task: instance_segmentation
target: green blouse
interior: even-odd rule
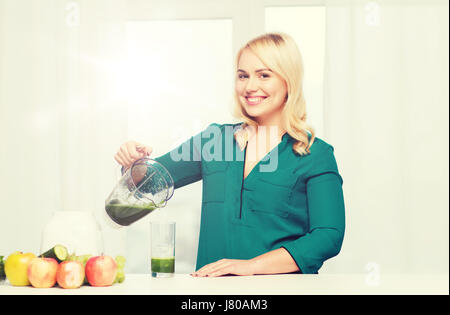
[[[175,189],[203,179],[201,220],[196,270],[207,264],[224,258],[235,259],[249,259],[278,248],[285,248],[295,261],[302,273],[317,273],[324,261],[338,254],[343,241],[345,226],[344,205],[342,182],[333,153],[333,147],[316,137],[308,155],[300,156],[292,150],[293,138],[286,133],[279,144],[261,161],[255,166],[247,177],[243,179],[246,148],[242,153],[232,134],[241,124],[213,124],[170,152],[156,159],[168,169],[174,179]]]

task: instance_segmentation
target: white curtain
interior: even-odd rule
[[[448,273],[448,205],[448,68],[448,1],[355,1],[333,0],[327,2],[327,19],[324,124],[325,136],[335,147],[335,152],[343,178],[346,207],[346,234],[341,254],[324,269],[331,272],[365,272],[372,268],[382,273]]]
[[[119,88],[121,78],[117,72],[123,67],[125,10],[122,0],[85,0],[71,1],[49,0],[32,1],[26,0],[0,0],[0,141],[1,145],[0,162],[1,167],[0,222],[1,254],[6,255],[16,250],[29,251],[37,253],[40,249],[41,232],[55,211],[88,211],[97,215],[104,207],[104,201],[116,182],[118,168],[113,159],[114,152],[127,137],[126,102]],[[111,231],[103,227],[104,251],[112,256],[123,252],[123,232]]]
[[[145,218],[127,229],[115,230],[103,221],[104,202],[120,176],[120,168],[113,158],[120,145],[127,140],[136,140],[154,146],[154,156],[162,154],[173,148],[174,137],[183,141],[213,121],[218,122],[225,118],[228,108],[214,109],[232,98],[231,94],[218,102],[213,101],[221,84],[231,88],[231,23],[225,20],[203,25],[204,19],[193,25],[178,23],[183,29],[179,36],[170,23],[156,23],[151,38],[160,40],[149,44],[145,27],[128,35],[144,34],[141,39],[127,38],[127,5],[133,5],[129,0],[0,0],[0,179],[0,240],[0,255],[6,255],[17,250],[39,253],[42,231],[57,211],[83,211],[95,214],[103,239],[103,252],[113,256],[120,254],[127,257],[126,272],[149,273],[149,220],[163,218],[177,220],[177,273],[193,272],[195,266],[200,218],[201,182],[179,190],[166,208]],[[202,35],[182,38],[180,45],[189,46],[195,41],[202,45],[201,52],[184,48],[191,56],[189,67],[178,67],[186,60],[178,56],[184,47],[178,46],[158,62],[154,56],[174,48],[173,42],[164,47],[164,33],[173,39],[198,29]],[[135,45],[141,40],[146,43],[138,46],[151,49],[147,60],[129,60],[128,43]],[[199,73],[212,62],[217,72],[216,90],[204,82],[212,79]],[[191,95],[195,91],[185,81],[193,78],[210,89],[200,95]],[[230,50],[220,51],[221,45],[207,45],[215,35],[217,31]],[[176,86],[167,78],[176,76],[180,85]],[[154,97],[160,94],[173,98],[169,101]],[[220,57],[220,64],[214,62],[215,50]],[[188,101],[181,100],[186,95],[191,96]],[[203,107],[209,109],[197,115]],[[168,64],[171,55],[174,61]]]
[[[104,252],[110,255],[126,255],[125,240],[127,230],[115,230],[104,224],[101,215],[104,210],[104,201],[116,182],[120,173],[117,165],[112,158],[119,145],[127,139],[127,101],[121,87],[127,78],[123,77],[126,57],[125,35],[126,9],[124,0],[81,0],[58,3],[60,13],[62,9],[65,14],[58,14],[59,23],[64,23],[58,27],[60,44],[62,49],[58,54],[62,60],[58,66],[62,95],[60,110],[61,133],[60,148],[61,157],[58,171],[61,179],[61,210],[89,211],[94,213],[102,233]]]

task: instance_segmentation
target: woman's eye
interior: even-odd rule
[[[268,78],[271,76],[269,74],[263,73],[259,76],[262,78]]]
[[[243,79],[248,78],[248,76],[244,74],[239,74],[238,77],[239,79]]]

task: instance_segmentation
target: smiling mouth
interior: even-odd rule
[[[245,97],[246,101],[247,104],[250,105],[257,105],[262,103],[267,97],[263,97],[257,96],[259,97]]]

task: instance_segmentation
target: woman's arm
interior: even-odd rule
[[[253,266],[253,274],[267,274],[288,273],[300,271],[295,261],[286,249],[280,248],[268,252],[256,257],[251,259]]]
[[[337,255],[340,251],[343,242],[345,227],[345,208],[341,183],[341,178],[335,173],[328,173],[309,179],[307,183],[307,196],[309,215],[309,232],[293,241],[283,244],[283,246],[291,255],[303,273],[317,273],[325,261]]]
[[[223,259],[213,263],[206,265],[192,274],[192,276],[199,277],[215,277],[228,274],[241,275],[271,274],[284,273],[289,273],[299,271],[299,269],[296,263],[287,250],[283,248],[279,248],[268,252],[249,260],[227,259]]]

